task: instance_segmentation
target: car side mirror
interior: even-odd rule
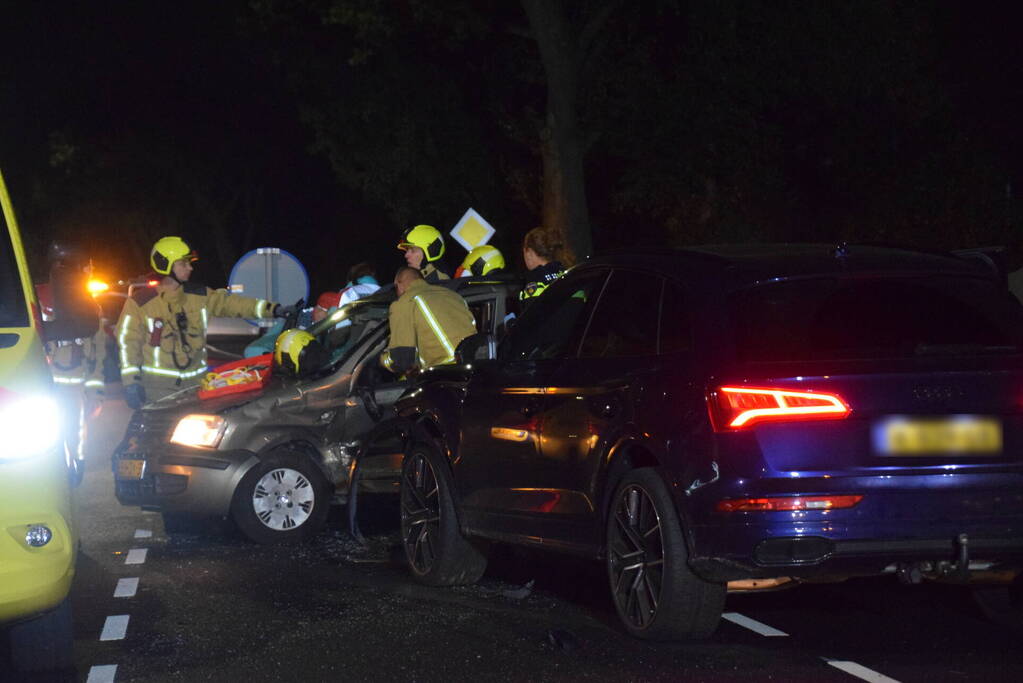
[[[458,345],[455,351],[455,359],[457,364],[466,364],[478,361],[496,359],[497,353],[497,342],[494,335],[486,333],[478,333],[464,338]]]
[[[63,267],[52,267],[50,274],[50,286],[53,303],[53,320],[44,322],[44,335],[47,341],[66,341],[92,337],[99,328],[99,307],[87,289],[86,279],[79,270]]]

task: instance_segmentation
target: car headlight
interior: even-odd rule
[[[5,392],[0,398],[0,461],[32,457],[49,451],[59,443],[62,435],[61,415],[59,405],[53,397],[46,395],[19,395],[12,392]]]
[[[226,420],[222,417],[214,415],[193,414],[186,416],[179,421],[171,437],[170,441],[177,444],[194,447],[216,448],[221,441],[227,425]]]

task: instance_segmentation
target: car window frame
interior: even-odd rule
[[[526,358],[508,359],[502,357],[501,349],[515,333],[515,329],[520,329],[521,319],[530,313],[539,302],[522,310],[518,320],[513,328],[507,331],[502,339],[498,348],[498,359],[502,364],[524,362],[532,362],[571,359],[578,358],[579,349],[589,327],[594,312],[606,287],[614,268],[609,266],[601,265],[597,266],[570,270],[567,274],[551,284],[549,289],[542,294],[540,298],[546,297],[563,289],[567,289],[575,279],[583,277],[591,273],[603,271],[604,278],[597,289],[594,302],[587,315],[587,319],[574,349],[562,356],[555,358],[536,359]]]
[[[665,286],[665,277],[657,272],[640,268],[615,266],[611,268],[603,284],[599,295],[590,313],[586,326],[579,340],[574,358],[580,359],[585,358],[601,359],[620,358],[638,358],[651,357],[659,355],[660,341],[661,311]],[[599,309],[608,285],[618,271],[636,273],[651,277],[660,281],[660,288],[656,319],[656,337],[653,353],[623,356],[609,356],[605,357],[595,356],[581,356],[582,345],[589,333],[595,314]]]

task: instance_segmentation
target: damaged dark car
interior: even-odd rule
[[[265,544],[308,539],[324,525],[331,502],[344,502],[364,439],[388,415],[392,405],[408,386],[408,381],[386,372],[377,362],[388,341],[388,309],[395,296],[391,289],[348,305],[309,329],[325,349],[321,362],[296,377],[275,371],[266,387],[202,401],[196,388],[181,390],[136,412],[113,458],[116,496],[121,503],[161,511],[169,528],[204,518],[229,516],[246,537]],[[449,283],[465,298],[479,330],[498,335],[517,308],[518,282],[458,280]],[[360,473],[363,489],[396,492],[401,459],[400,444],[377,439],[373,465]]]

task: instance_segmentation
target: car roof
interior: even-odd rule
[[[979,259],[942,252],[933,252],[887,246],[851,244],[766,244],[699,246],[674,250],[625,251],[609,253],[589,259],[578,267],[585,268],[600,266],[634,267],[652,270],[671,278],[686,280],[712,279],[732,287],[741,287],[768,280],[835,275],[895,275],[938,274],[995,277],[996,270]]]

